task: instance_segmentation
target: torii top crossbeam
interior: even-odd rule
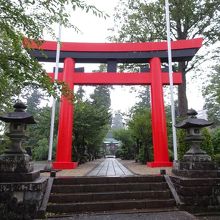
[[[162,62],[167,62],[168,58],[167,51],[167,41],[163,42],[157,42],[135,43],[81,43],[63,42],[61,45],[60,58],[60,62],[63,62],[66,57],[70,57],[74,58],[77,63],[108,63],[108,61],[115,61],[118,63],[145,63],[154,57],[159,57]],[[179,61],[190,61],[195,54],[202,45],[202,37],[197,39],[187,40],[183,40],[175,41],[171,42],[172,54],[172,59],[174,62]],[[46,41],[40,46],[32,42],[28,42],[26,39],[25,45],[31,47],[33,50],[29,53],[40,61],[45,62],[55,62],[56,56],[56,49],[57,43],[53,41]],[[42,54],[41,49],[44,53]]]

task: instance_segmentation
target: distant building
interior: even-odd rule
[[[103,142],[105,150],[105,155],[109,154],[114,155],[115,155],[116,152],[121,143],[121,142],[113,138],[105,138]]]
[[[124,128],[123,119],[122,115],[119,110],[118,112],[115,113],[113,118],[112,119],[112,123],[111,128],[108,132],[103,142],[104,147],[105,155],[112,154],[110,155],[115,155],[115,153],[120,145],[121,145],[121,142],[117,140],[113,137],[113,131],[116,130]]]

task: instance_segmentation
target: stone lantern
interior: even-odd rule
[[[195,110],[191,109],[187,111],[188,118],[176,125],[177,128],[186,129],[186,133],[187,133],[185,140],[190,146],[190,148],[186,153],[183,158],[183,161],[189,161],[193,162],[198,161],[196,162],[207,161],[211,161],[211,157],[210,156],[206,154],[206,152],[200,149],[200,145],[203,139],[201,132],[201,128],[209,126],[213,124],[213,123],[203,119],[199,119],[195,116],[198,114]]]
[[[42,203],[46,189],[48,181],[48,177],[40,177],[40,170],[34,170],[33,162],[31,162],[31,158],[22,147],[22,141],[26,138],[25,133],[26,128],[27,124],[34,124],[36,123],[32,115],[25,111],[26,107],[23,102],[17,102],[14,106],[15,110],[3,116],[0,116],[0,120],[9,123],[9,131],[6,135],[10,138],[10,143],[4,154],[0,156],[0,198],[4,198],[4,202],[0,201],[2,209],[3,209],[6,216],[11,215],[15,216],[19,219],[35,219],[36,215],[41,213],[40,207]]]
[[[193,109],[191,109],[187,111],[188,118],[184,120],[176,125],[177,128],[184,129],[186,130],[186,136],[185,141],[189,144],[190,148],[184,155],[182,160],[174,162],[173,172],[177,175],[187,176],[192,177],[196,177],[202,173],[202,175],[206,175],[208,176],[212,174],[217,175],[212,172],[212,171],[216,169],[216,164],[211,161],[211,157],[204,151],[200,149],[200,145],[203,139],[201,132],[201,128],[209,126],[213,124],[213,123],[206,120],[197,118],[196,116],[198,113]]]
[[[182,204],[182,209],[193,212],[204,212],[208,211],[219,210],[220,206],[220,195],[219,191],[220,181],[220,173],[216,163],[212,161],[210,156],[204,151],[200,149],[200,145],[203,139],[201,132],[201,128],[209,126],[213,124],[213,123],[203,119],[196,118],[197,112],[191,108],[187,113],[188,114],[188,118],[177,124],[176,127],[182,129],[186,129],[186,136],[185,141],[189,144],[190,148],[185,154],[182,159],[173,163],[172,173],[170,177],[174,187],[177,193]]]
[[[28,180],[32,181],[35,177],[39,176],[37,172],[33,172],[33,163],[31,162],[31,158],[21,146],[22,142],[26,137],[25,135],[26,125],[29,124],[34,124],[36,123],[32,115],[25,111],[27,107],[21,102],[17,102],[13,107],[15,108],[14,112],[7,113],[6,115],[0,116],[0,120],[9,123],[9,132],[6,134],[9,138],[11,143],[10,144],[3,155],[0,156],[0,170],[1,174],[0,175],[5,182],[8,178],[8,182],[12,179],[14,181],[23,181]]]

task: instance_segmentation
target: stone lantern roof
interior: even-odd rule
[[[36,124],[36,122],[31,114],[25,111],[25,109],[28,107],[22,102],[18,101],[13,107],[15,108],[14,112],[11,112],[6,114],[2,116],[0,116],[0,120],[6,122],[6,123],[15,122],[20,122],[26,124]]]
[[[185,129],[193,127],[200,127],[200,128],[209,126],[213,124],[213,122],[210,122],[204,119],[199,119],[195,116],[198,114],[194,109],[189,109],[187,112],[188,118],[184,120],[176,125],[175,126],[175,127],[183,129]]]

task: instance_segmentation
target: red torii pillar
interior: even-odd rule
[[[150,61],[151,84],[151,103],[152,125],[153,146],[154,158],[154,162],[148,162],[147,165],[151,167],[163,167],[172,166],[172,162],[169,161],[168,146],[167,130],[166,123],[166,115],[164,105],[162,75],[161,66],[161,62],[159,58],[152,58]]]
[[[61,98],[60,109],[59,118],[58,135],[58,139],[56,153],[56,160],[53,164],[53,168],[56,169],[73,169],[77,167],[78,163],[76,162],[72,162],[72,140],[73,120],[73,116],[74,112],[73,105],[66,97],[62,96]],[[69,89],[73,91],[74,87],[72,72],[75,67],[75,63],[74,59],[70,58],[66,58],[64,62],[64,68],[62,76],[62,81],[64,81],[69,87]]]

